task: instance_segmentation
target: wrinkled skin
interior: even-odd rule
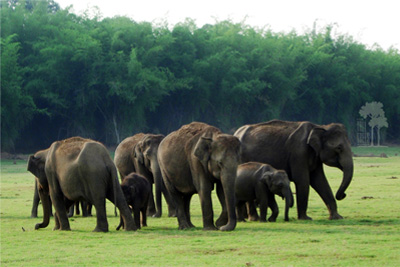
[[[125,176],[129,175],[131,172],[135,172],[145,177],[151,184],[155,184],[155,203],[154,201],[153,190],[151,190],[151,195],[149,199],[149,204],[147,212],[148,216],[158,217],[162,217],[162,199],[161,194],[163,193],[167,203],[169,211],[168,216],[172,217],[176,215],[175,207],[164,184],[158,162],[157,156],[158,146],[165,136],[161,135],[147,134],[140,133],[123,140],[117,147],[115,152],[114,161],[119,172],[123,182]]]
[[[126,225],[126,230],[136,230],[136,227],[125,200],[118,180],[117,171],[106,148],[101,144],[97,142],[79,137],[75,137],[60,141],[54,142],[48,149],[40,151],[30,157],[28,161],[28,170],[37,177],[40,198],[42,202],[44,215],[43,222],[36,225],[34,229],[44,228],[48,226],[50,213],[50,203],[47,196],[50,194],[51,201],[55,208],[55,230],[70,230],[70,226],[67,214],[67,209],[76,201],[84,200],[94,205],[96,210],[97,219],[96,232],[108,232],[108,226],[105,205],[106,198],[112,202],[118,207]]]
[[[165,184],[177,206],[177,217],[179,225],[179,229],[186,229],[194,227],[190,219],[190,201],[193,194],[199,193],[202,212],[203,224],[203,230],[214,230],[219,229],[223,231],[227,231],[234,230],[236,226],[235,199],[234,188],[237,168],[240,158],[240,143],[238,139],[231,135],[224,134],[218,129],[205,123],[193,122],[191,124],[185,125],[178,130],[166,136],[159,146],[158,153],[158,158],[163,177]],[[212,202],[211,197],[211,193],[214,188],[214,184],[216,184],[218,197],[222,207],[222,213],[214,225]]]
[[[279,212],[278,206],[275,199],[275,194],[280,196],[284,199],[286,199],[285,216],[285,221],[289,221],[289,217],[288,214],[289,208],[293,206],[293,196],[290,187],[290,181],[285,171],[277,170],[269,165],[256,162],[248,162],[250,163],[245,163],[238,166],[235,191],[237,202],[237,210],[241,210],[246,202],[254,203],[255,200],[260,206],[260,222],[266,222],[267,208],[270,207],[272,211],[272,214],[267,221],[275,222]],[[244,221],[239,211],[238,214],[238,221]]]
[[[146,227],[147,225],[147,212],[148,202],[150,195],[151,189],[151,185],[146,178],[142,176],[135,173],[132,173],[126,176],[121,184],[121,188],[127,203],[131,208],[133,212],[133,215],[136,226],[140,230],[141,226]],[[116,230],[119,230],[121,226],[124,227],[122,218],[121,216],[119,225]]]
[[[327,125],[318,125],[308,122],[293,122],[274,120],[269,122],[243,126],[236,131],[234,135],[238,137],[242,143],[242,162],[256,161],[270,164],[276,168],[285,170],[289,177],[289,179],[295,183],[298,215],[298,219],[312,219],[307,215],[307,211],[310,185],[320,196],[326,205],[330,213],[330,219],[340,219],[344,218],[337,212],[337,205],[331,189],[323,170],[323,164],[333,167],[336,167],[343,171],[343,177],[342,182],[336,194],[336,199],[340,200],[346,197],[345,191],[351,182],[353,174],[353,161],[350,143],[347,134],[345,127],[341,124],[334,123]]]

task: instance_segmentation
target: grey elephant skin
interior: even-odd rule
[[[106,198],[115,204],[118,208],[126,226],[124,230],[137,230],[135,224],[125,200],[119,183],[116,168],[107,150],[102,144],[92,140],[79,137],[74,137],[60,141],[54,142],[48,149],[39,151],[34,155],[30,156],[28,163],[28,170],[37,177],[40,198],[42,202],[44,216],[43,217],[43,222],[36,225],[34,229],[44,228],[48,226],[50,214],[50,204],[47,197],[49,193],[51,200],[55,208],[55,230],[70,230],[70,226],[67,214],[67,210],[75,201],[84,200],[94,205],[96,210],[97,222],[94,232],[108,232],[108,226],[105,205]]]
[[[275,222],[279,213],[279,209],[275,199],[275,194],[280,196],[287,201],[285,201],[285,221],[289,221],[289,208],[293,206],[293,195],[290,186],[290,181],[285,171],[276,169],[269,165],[257,162],[248,162],[238,166],[235,188],[235,192],[237,201],[237,205],[238,221],[244,221],[243,217],[239,211],[243,210],[245,202],[254,203],[255,200],[260,206],[260,222],[266,222],[267,212],[267,208],[270,207],[272,211],[272,214],[267,221]]]
[[[174,204],[171,200],[168,192],[165,187],[159,166],[157,156],[158,146],[165,136],[162,135],[139,133],[135,135],[127,138],[120,143],[116,149],[114,159],[115,164],[120,174],[121,180],[122,182],[125,176],[129,175],[130,173],[135,172],[145,177],[151,184],[155,184],[155,204],[154,201],[153,190],[151,190],[151,195],[149,199],[149,204],[147,214],[154,217],[162,217],[162,201],[161,197],[163,193],[167,203],[169,212],[167,213],[170,217],[175,216],[176,213]]]
[[[327,125],[319,125],[308,122],[295,122],[274,120],[268,122],[243,126],[236,131],[234,135],[238,137],[242,144],[242,152],[241,157],[243,162],[255,161],[269,164],[278,169],[282,169],[286,171],[290,180],[295,183],[298,215],[298,219],[312,219],[307,216],[307,211],[310,185],[320,196],[326,205],[330,214],[330,219],[342,219],[343,217],[338,213],[336,201],[323,170],[323,164],[333,167],[336,167],[343,171],[343,178],[340,186],[336,194],[336,200],[342,200],[346,196],[345,192],[351,182],[353,175],[353,161],[350,142],[345,128],[343,124],[334,123]]]
[[[133,215],[136,226],[139,230],[143,225],[143,227],[147,226],[147,212],[148,202],[150,195],[151,189],[151,185],[146,178],[142,176],[135,173],[132,173],[125,177],[121,184],[121,188],[123,192],[126,201],[133,211]],[[121,226],[124,227],[123,219],[120,216],[120,223],[116,229],[119,230]]]
[[[177,217],[180,230],[194,227],[190,218],[190,201],[193,194],[199,193],[202,212],[203,226],[203,230],[214,230],[219,229],[223,231],[227,231],[234,230],[236,226],[235,199],[235,195],[234,188],[237,168],[240,158],[240,143],[238,139],[232,135],[224,134],[218,129],[205,123],[196,122],[192,122],[169,134],[160,144],[158,151],[158,158],[164,181],[166,186],[174,200],[177,206]],[[217,194],[222,207],[222,212],[214,225],[213,213],[211,193],[216,183]]]

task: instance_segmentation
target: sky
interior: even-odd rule
[[[330,24],[335,24],[334,33],[351,35],[355,40],[366,45],[372,49],[375,43],[386,50],[392,46],[400,51],[400,2],[396,0],[338,0],[334,1],[318,0],[246,0],[242,1],[230,0],[200,0],[196,1],[184,0],[55,0],[63,8],[72,5],[74,13],[81,14],[85,10],[94,6],[98,7],[103,17],[126,16],[137,22],[165,22],[172,26],[189,18],[193,19],[199,28],[206,24],[211,24],[228,19],[235,23],[244,21],[245,23],[254,27],[265,27],[270,29],[274,32],[289,32],[294,29],[300,34],[312,28],[315,21],[318,29]]]

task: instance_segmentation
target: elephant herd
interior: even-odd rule
[[[279,211],[275,198],[275,194],[285,199],[285,221],[289,220],[289,208],[293,206],[294,200],[290,182],[295,184],[298,220],[310,220],[307,211],[310,186],[317,192],[327,206],[331,220],[344,218],[338,213],[336,201],[323,170],[323,164],[338,168],[343,171],[343,178],[336,195],[337,200],[343,199],[353,176],[353,162],[350,144],[345,127],[341,124],[317,125],[310,122],[294,122],[274,120],[267,122],[242,126],[232,135],[223,133],[216,127],[200,122],[192,122],[165,136],[161,135],[139,133],[122,141],[116,149],[113,162],[107,149],[101,143],[88,139],[76,137],[54,142],[48,149],[42,150],[29,157],[28,169],[35,177],[35,189],[42,202],[43,212],[43,222],[36,224],[35,229],[43,228],[48,226],[53,204],[55,211],[55,229],[70,230],[68,211],[73,204],[80,201],[93,205],[96,211],[97,223],[94,231],[107,232],[106,199],[110,200],[120,212],[120,223],[117,230],[121,227],[128,231],[135,230],[147,225],[146,216],[161,217],[162,213],[161,199],[163,194],[168,207],[168,216],[177,217],[179,229],[193,228],[190,215],[190,202],[194,194],[199,194],[204,230],[216,230],[229,231],[234,230],[238,221],[244,221],[246,217],[252,220],[266,221],[268,207],[272,212],[268,221],[275,222]],[[222,209],[221,213],[215,223],[212,202],[212,193],[214,186]],[[152,183],[155,187],[153,195]]]

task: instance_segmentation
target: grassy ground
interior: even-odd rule
[[[148,227],[136,232],[115,231],[120,219],[113,216],[113,206],[109,201],[107,204],[110,233],[92,233],[95,226],[95,217],[87,218],[76,216],[70,221],[72,232],[51,231],[55,222],[52,218],[48,228],[35,231],[34,225],[41,221],[42,211],[39,207],[39,218],[30,218],[34,183],[33,176],[26,171],[26,162],[1,160],[1,266],[126,266],[133,265],[156,266],[203,266],[207,265],[218,266],[392,266],[400,265],[400,155],[399,148],[381,148],[371,153],[379,155],[383,149],[389,158],[365,157],[356,157],[354,178],[347,192],[347,198],[338,202],[339,212],[346,219],[337,221],[328,220],[328,212],[322,201],[315,192],[311,190],[308,213],[314,221],[297,221],[296,216],[296,208],[291,209],[291,222],[284,222],[283,217],[284,200],[278,200],[281,212],[276,223],[263,223],[255,222],[239,223],[234,232],[202,231],[201,212],[197,194],[193,197],[191,208],[193,223],[197,226],[194,230],[178,231],[176,218],[169,218],[164,214],[160,219],[148,218]],[[325,168],[328,177],[334,193],[341,182],[341,171],[331,168]],[[354,148],[356,154],[371,154],[369,148]],[[214,201],[215,217],[220,212],[220,206],[215,197]]]

